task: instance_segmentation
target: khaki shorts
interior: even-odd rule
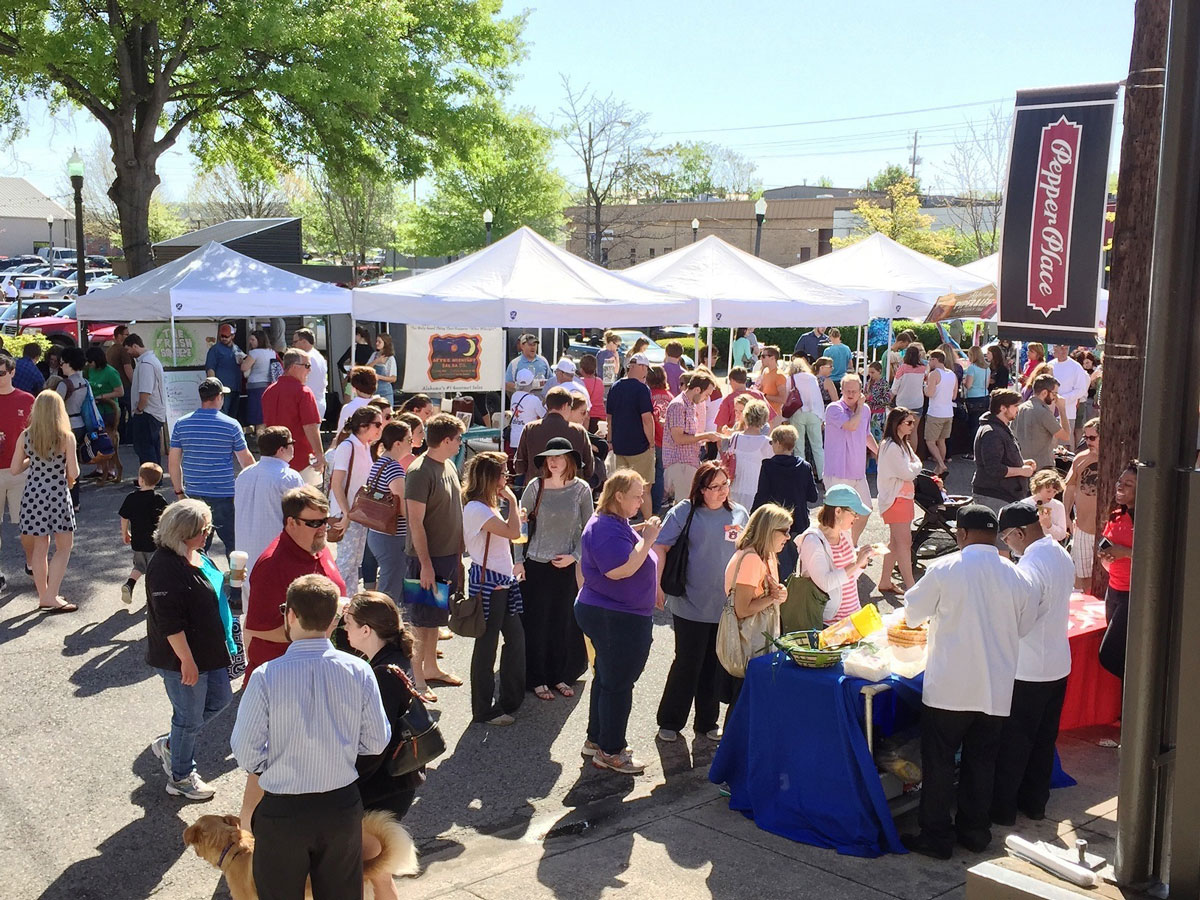
[[[685,463],[674,463],[664,470],[664,494],[673,496],[676,502],[690,498],[691,486],[698,467]]]
[[[6,467],[0,471],[0,505],[6,505],[12,523],[16,525],[19,521],[21,499],[26,481],[27,471],[17,475],[12,475]],[[3,508],[0,508],[0,522],[3,517]]]
[[[927,416],[925,420],[925,428],[924,435],[926,440],[933,441],[949,439],[952,429],[953,421],[952,417],[941,418],[939,417]]]
[[[826,490],[835,485],[847,485],[855,489],[866,506],[873,509],[873,503],[868,480],[864,479],[855,480],[832,477],[825,478]]]
[[[656,455],[655,448],[652,446],[642,453],[634,456],[625,456],[614,454],[616,469],[627,468],[638,473],[647,484],[653,484],[655,480],[655,469]]]

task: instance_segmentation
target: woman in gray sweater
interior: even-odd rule
[[[515,574],[524,580],[522,594],[524,601],[523,623],[525,631],[527,685],[539,699],[550,701],[555,697],[551,687],[565,697],[574,697],[572,685],[587,669],[587,656],[583,636],[572,611],[580,583],[579,564],[582,531],[595,510],[589,483],[576,476],[582,464],[579,454],[565,437],[550,438],[545,450],[534,458],[540,475],[528,483],[519,502],[528,517],[528,543],[514,543]]]

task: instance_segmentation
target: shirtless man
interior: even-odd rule
[[[1072,515],[1072,532],[1071,553],[1075,568],[1075,590],[1090,591],[1095,548],[1095,531],[1097,520],[1097,493],[1099,477],[1099,418],[1093,418],[1084,424],[1083,435],[1088,447],[1076,455],[1066,480],[1063,501],[1068,513]]]

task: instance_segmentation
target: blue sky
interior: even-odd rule
[[[544,0],[539,5],[505,0],[506,14],[528,9],[527,58],[521,63],[508,105],[532,109],[541,120],[552,120],[562,101],[561,73],[600,93],[612,95],[649,114],[648,126],[662,141],[707,140],[731,146],[758,164],[758,174],[767,188],[830,177],[837,186],[857,186],[888,162],[907,164],[913,129],[921,133],[918,174],[931,186],[947,179],[947,155],[970,121],[982,120],[994,106],[1008,115],[1016,89],[1122,79],[1127,71],[1132,28],[1133,0],[977,0],[973,2],[849,0],[821,3],[806,0],[609,0],[602,4],[567,0]],[[90,147],[103,132],[83,113],[51,117],[39,103],[29,107],[30,134],[0,154],[0,174],[20,174],[51,195],[63,193],[65,164],[73,146]],[[182,145],[162,158],[159,171],[167,199],[184,199],[191,181],[193,161]],[[757,128],[962,105],[971,106],[820,124]],[[555,160],[570,181],[576,173],[571,155],[559,149]]]

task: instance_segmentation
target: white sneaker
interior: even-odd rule
[[[497,726],[509,726],[515,723],[515,718],[508,714],[502,714],[486,721],[486,724]]]
[[[190,800],[201,801],[211,799],[215,793],[214,789],[201,780],[196,771],[193,771],[183,779],[176,781],[168,778],[165,789],[168,794],[175,796],[182,796]]]
[[[664,728],[660,728],[657,735],[658,739],[665,742],[676,742],[678,739],[678,732]]]
[[[128,605],[132,603],[133,599],[132,587],[127,583],[123,583],[121,587],[121,598],[123,602]]]
[[[168,779],[172,778],[171,754],[168,744],[169,738],[169,734],[165,734],[153,740],[150,746],[151,751],[160,762]]]

